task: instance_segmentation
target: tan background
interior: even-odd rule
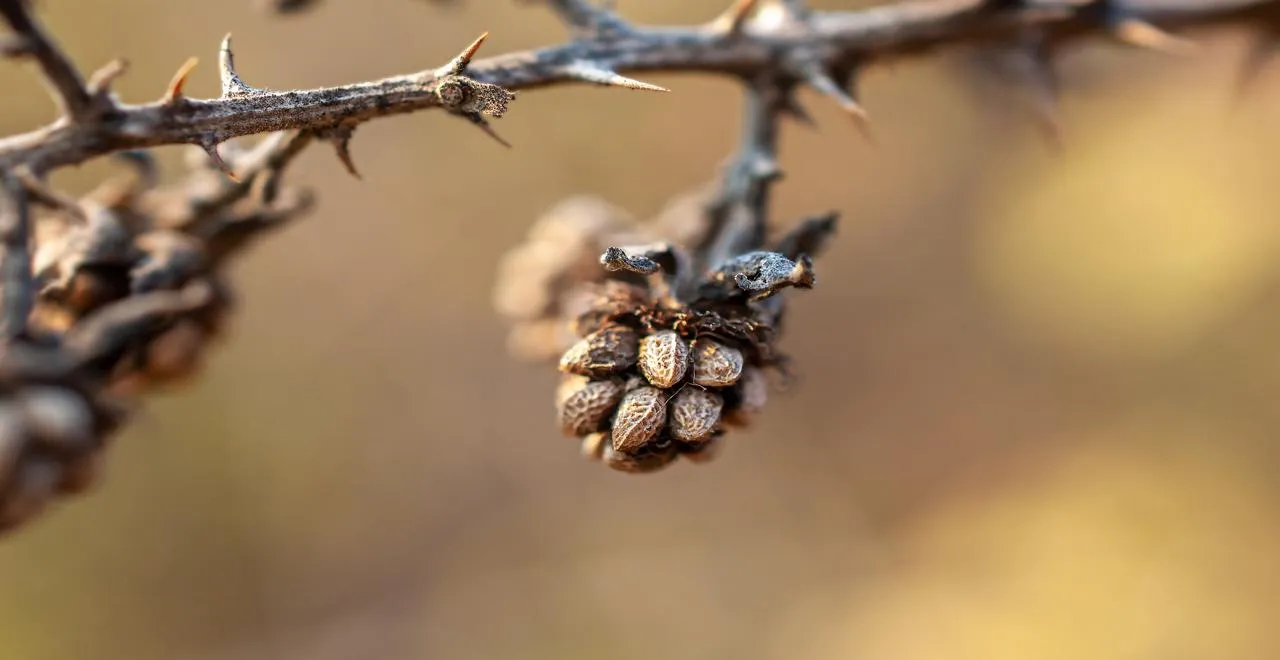
[[[366,181],[352,181],[324,149],[305,154],[290,177],[321,191],[322,209],[246,255],[235,269],[245,303],[233,336],[195,387],[154,400],[114,449],[105,485],[0,544],[0,657],[6,659],[490,659],[1259,660],[1280,656],[1280,489],[1274,476],[1280,454],[1280,229],[1274,155],[1280,147],[1280,70],[1244,108],[1228,113],[1228,86],[1244,44],[1239,33],[1203,34],[1204,55],[1182,63],[1100,44],[1066,58],[1068,157],[1052,160],[1031,129],[949,58],[907,61],[871,72],[863,89],[882,147],[872,150],[830,105],[808,96],[822,129],[785,128],[778,222],[833,208],[843,212],[839,242],[819,263],[819,288],[796,296],[786,342],[803,378],[793,391],[775,395],[757,430],[736,434],[719,462],[634,478],[585,462],[552,425],[552,371],[505,358],[503,325],[489,307],[495,261],[545,208],[571,193],[597,193],[643,217],[712,174],[736,135],[738,92],[728,81],[651,75],[670,96],[574,87],[525,93],[495,127],[517,147],[507,152],[453,117],[426,112],[363,126],[353,148]],[[50,25],[85,69],[124,55],[134,66],[118,87],[125,100],[153,99],[186,56],[201,56],[191,93],[213,95],[217,40],[233,30],[241,74],[253,85],[280,88],[335,84],[437,66],[486,29],[488,54],[555,42],[563,32],[543,11],[475,0],[449,10],[409,0],[329,0],[308,16],[275,21],[253,13],[247,1],[40,2]],[[11,134],[49,121],[53,108],[26,67],[0,65],[0,129]],[[722,1],[622,2],[629,17],[654,24],[707,20]],[[61,185],[83,190],[106,166],[97,163],[59,174]]]

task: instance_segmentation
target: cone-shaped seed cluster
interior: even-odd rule
[[[583,438],[583,452],[615,469],[627,472],[649,472],[665,467],[682,455],[697,461],[709,459],[728,426],[745,425],[751,415],[763,407],[768,391],[759,351],[724,337],[702,336],[687,310],[664,308],[661,302],[651,302],[642,286],[612,281],[597,286],[598,294],[590,310],[579,319],[580,339],[564,353],[558,366],[563,374],[556,398],[559,425],[566,434]]]

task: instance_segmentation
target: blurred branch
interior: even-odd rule
[[[549,2],[560,15],[584,34],[563,45],[470,62],[475,45],[445,67],[368,82],[308,90],[274,91],[250,87],[234,72],[228,39],[221,50],[223,91],[218,99],[194,100],[181,95],[182,75],[163,100],[143,105],[124,105],[105,92],[110,79],[124,70],[120,65],[105,68],[84,84],[64,56],[52,45],[22,0],[0,0],[3,16],[29,47],[17,49],[18,54],[35,58],[66,109],[66,118],[39,130],[0,140],[0,170],[24,163],[37,171],[81,162],[109,152],[171,144],[200,144],[216,157],[216,145],[232,137],[279,130],[346,131],[372,118],[441,107],[488,129],[484,116],[501,117],[513,96],[506,91],[577,82],[645,89],[662,89],[621,76],[623,72],[698,72],[741,76],[766,71],[785,71],[831,97],[836,91],[831,73],[842,69],[850,82],[865,60],[914,54],[955,43],[1006,39],[1031,25],[1056,39],[1108,34],[1128,42],[1150,45],[1154,25],[1171,28],[1259,19],[1274,23],[1280,13],[1280,0],[1138,0],[1124,5],[1123,19],[1114,2],[1052,3],[999,0],[923,0],[854,11],[805,11],[792,2],[738,2],[726,17],[699,26],[650,28],[628,25],[608,10],[594,8],[582,0]]]
[[[25,189],[16,176],[6,173],[0,179],[0,266],[0,333],[6,341],[22,335],[33,304],[34,288],[31,266],[31,227],[30,210]]]

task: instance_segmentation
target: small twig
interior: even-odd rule
[[[6,341],[10,341],[24,333],[34,302],[34,286],[32,273],[31,236],[31,215],[25,187],[18,177],[9,172],[0,173],[0,247],[3,251],[0,255],[0,335]]]
[[[61,114],[77,121],[92,119],[94,112],[94,100],[81,74],[37,21],[33,19],[26,0],[0,0],[0,14],[20,39],[22,44],[21,54],[34,58],[42,69],[45,79],[59,103]]]
[[[737,153],[726,169],[720,197],[714,201],[709,211],[712,215],[712,229],[707,247],[699,251],[699,271],[713,268],[733,256],[757,249],[762,246],[767,231],[770,184],[781,176],[777,163],[777,137],[781,99],[789,93],[784,83],[772,78],[761,78],[750,82],[745,94],[741,137]]]

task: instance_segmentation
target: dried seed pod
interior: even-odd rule
[[[671,330],[662,330],[642,339],[639,348],[639,365],[641,371],[651,384],[660,388],[671,388],[682,379],[688,369],[689,359],[688,346],[678,334]]]
[[[736,400],[735,405],[724,413],[723,417],[726,422],[738,426],[744,426],[748,424],[753,416],[761,411],[767,402],[768,390],[768,382],[764,371],[760,368],[748,366],[744,369],[743,374],[735,389]]]
[[[636,474],[653,472],[668,466],[677,459],[679,455],[673,444],[662,447],[649,446],[637,452],[630,453],[619,451],[609,444],[604,444],[601,460],[609,467],[618,471]]]
[[[670,422],[668,427],[672,438],[681,442],[693,444],[705,442],[711,438],[717,427],[724,401],[721,396],[713,392],[695,387],[685,387],[673,397],[670,403]]]
[[[712,340],[700,339],[695,341],[692,351],[693,373],[692,378],[694,383],[707,387],[727,387],[734,384],[741,377],[745,362],[742,354],[739,350],[724,345]]]
[[[615,379],[591,380],[584,376],[570,375],[563,380],[557,392],[557,406],[560,425],[567,435],[580,436],[598,431],[606,422],[609,415],[623,398],[623,384]]]
[[[627,392],[618,406],[614,418],[612,429],[612,449],[621,452],[633,452],[657,438],[666,422],[666,399],[663,391],[653,387],[643,386]]]
[[[626,370],[636,363],[638,352],[638,336],[634,330],[621,325],[612,325],[589,334],[565,352],[560,361],[560,369],[565,372],[588,376],[603,376]]]
[[[84,399],[78,394],[65,388],[49,386],[31,386],[23,389],[19,398],[27,431],[43,443],[58,450],[73,452],[84,451],[93,445],[94,420],[92,412]]]

